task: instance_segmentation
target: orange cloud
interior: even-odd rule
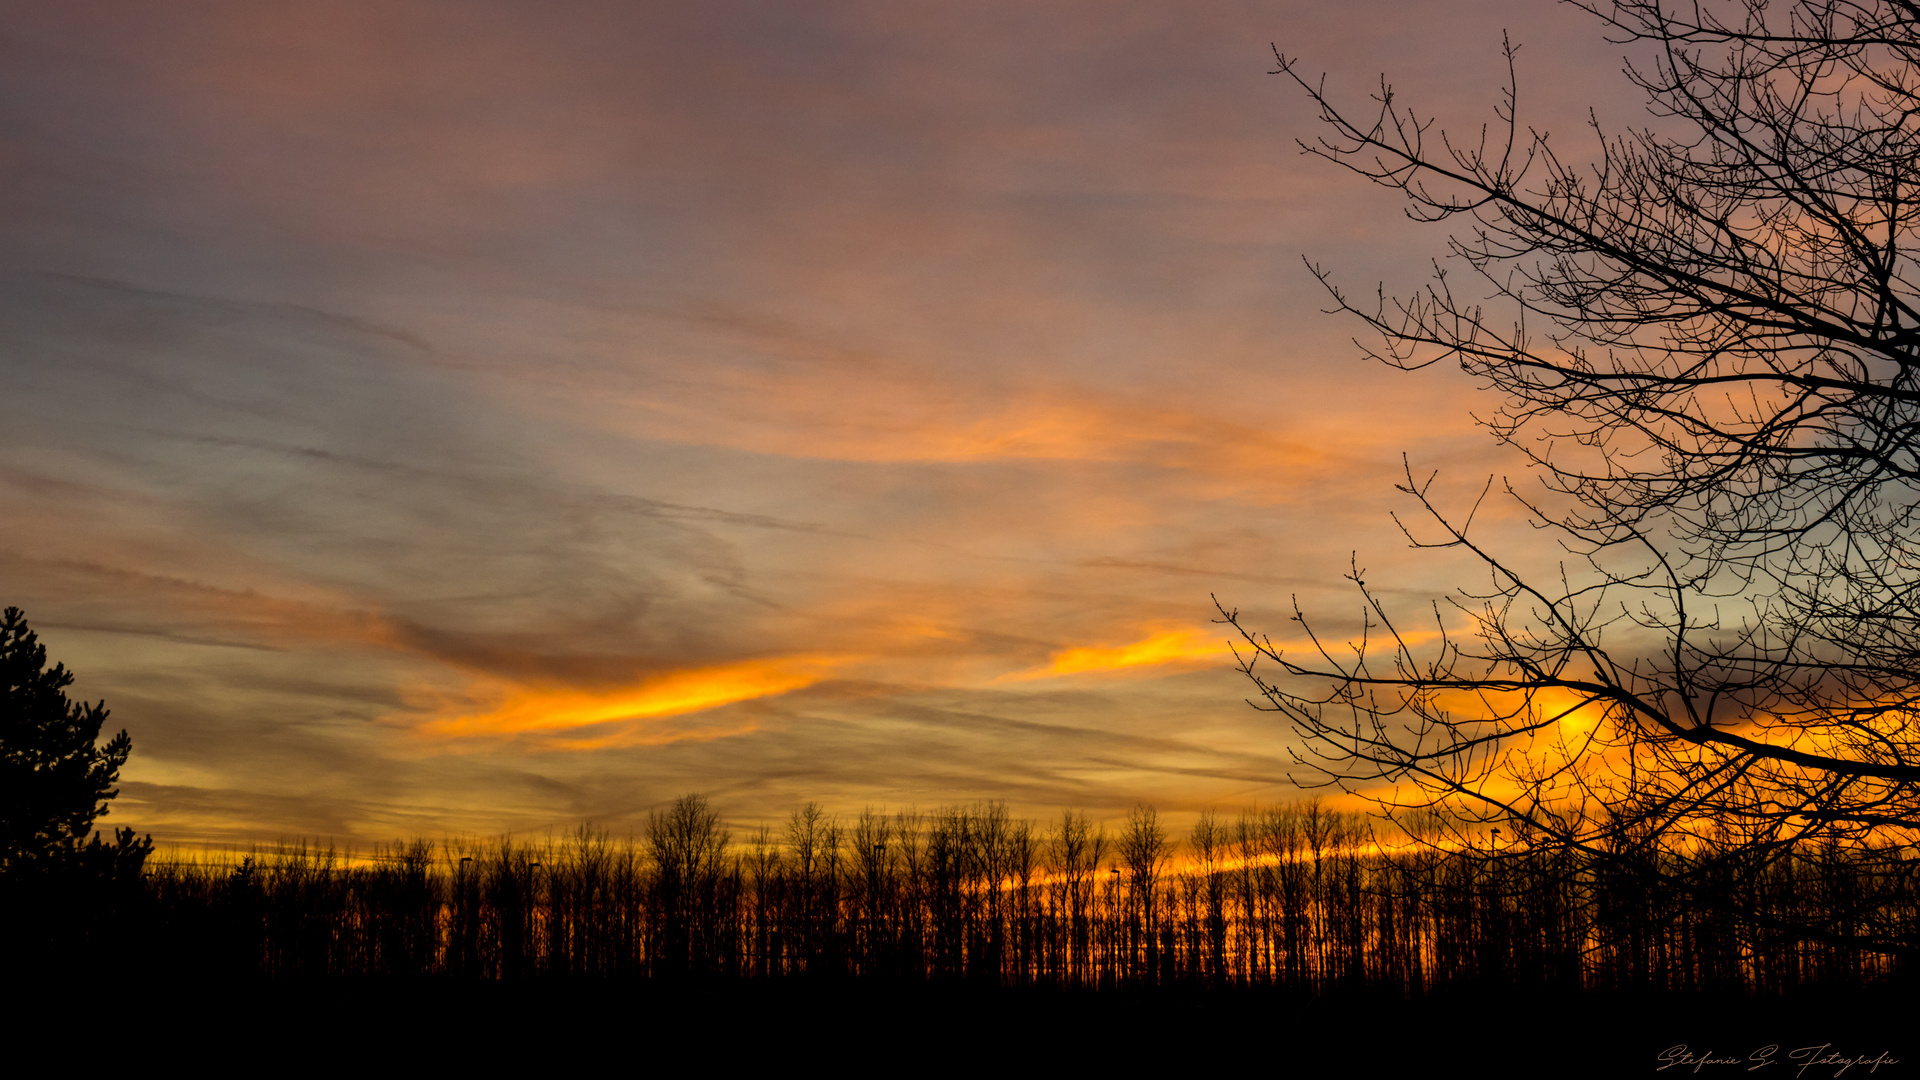
[[[1244,482],[1274,483],[1283,475],[1296,484],[1302,471],[1349,469],[1353,455],[1366,455],[1389,443],[1388,436],[1359,425],[1321,428],[1304,423],[1282,435],[1215,414],[1073,388],[1028,387],[990,396],[951,385],[930,387],[928,374],[879,363],[848,372],[827,366],[769,372],[722,371],[706,374],[700,387],[635,396],[610,386],[587,402],[572,392],[544,406],[624,434],[806,459],[895,463],[971,463],[1012,460],[1141,463]]]
[[[1139,641],[1114,647],[1075,647],[1056,653],[1046,667],[1001,677],[998,682],[1019,681],[1187,662],[1206,661],[1231,655],[1228,644],[1218,633],[1191,629],[1177,629],[1159,632]]]
[[[472,712],[458,711],[432,719],[416,728],[422,736],[453,739],[534,736],[578,736],[559,740],[564,747],[581,749],[618,743],[663,741],[632,730],[635,723],[696,713],[740,702],[787,693],[819,682],[837,658],[793,657],[770,660],[751,660],[674,672],[631,687],[602,692],[554,686],[516,686],[505,691],[491,707]],[[665,741],[698,736],[686,731]]]

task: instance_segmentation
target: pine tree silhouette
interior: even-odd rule
[[[75,678],[62,664],[46,667],[46,652],[18,608],[8,607],[0,617],[0,681],[6,689],[0,700],[0,873],[68,859],[84,851],[81,845],[118,791],[114,786],[131,750],[131,739],[123,729],[103,746],[95,745],[108,712],[103,701],[91,705],[70,700],[65,691]],[[118,847],[136,846],[129,836],[119,841]]]

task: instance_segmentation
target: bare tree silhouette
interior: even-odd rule
[[[1348,644],[1328,639],[1296,608],[1309,647],[1287,653],[1225,606],[1264,706],[1287,717],[1318,780],[1372,793],[1391,814],[1444,805],[1443,841],[1498,860],[1554,849],[1610,868],[1621,888],[1636,874],[1797,935],[1906,949],[1920,945],[1907,918],[1873,901],[1791,918],[1747,899],[1788,859],[1822,844],[1887,871],[1920,821],[1920,297],[1914,273],[1920,211],[1920,6],[1905,0],[1800,0],[1794,3],[1626,1],[1588,6],[1616,42],[1633,42],[1653,59],[1625,69],[1653,113],[1647,129],[1594,134],[1593,165],[1572,165],[1546,134],[1523,126],[1512,81],[1493,129],[1461,143],[1440,134],[1383,86],[1364,116],[1355,117],[1277,50],[1278,69],[1318,103],[1326,137],[1302,147],[1403,195],[1413,218],[1456,225],[1449,249],[1475,286],[1470,294],[1443,267],[1417,296],[1359,301],[1314,267],[1336,304],[1380,335],[1371,355],[1401,369],[1452,361],[1504,398],[1485,426],[1526,457],[1541,485],[1505,489],[1565,552],[1559,572],[1539,575],[1482,543],[1472,510],[1443,510],[1430,478],[1408,473],[1403,487],[1423,513],[1401,526],[1414,546],[1452,549],[1476,559],[1488,582],[1432,609],[1419,633],[1353,570],[1364,626]]]
[[[1158,936],[1162,898],[1159,888],[1160,879],[1171,853],[1171,847],[1154,808],[1138,803],[1129,813],[1126,825],[1117,842],[1117,853],[1127,873],[1131,892],[1129,900],[1126,955],[1130,975],[1135,963],[1144,958],[1144,967],[1136,977],[1151,983],[1159,980],[1161,964]]]
[[[725,967],[734,951],[732,910],[741,869],[728,859],[729,836],[705,796],[690,794],[677,799],[664,814],[650,814],[646,837],[648,853],[654,865],[652,907],[663,915],[649,926],[655,936],[648,950],[657,976],[676,976],[706,973]],[[537,864],[531,864],[532,869],[547,869]]]
[[[1098,900],[1098,871],[1108,845],[1104,828],[1092,825],[1084,812],[1064,811],[1048,837],[1048,853],[1054,921],[1056,929],[1056,966],[1069,982],[1086,982],[1091,969],[1095,911]]]

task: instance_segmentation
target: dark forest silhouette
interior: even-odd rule
[[[809,804],[777,834],[764,830],[734,844],[704,798],[686,796],[629,842],[584,825],[561,840],[395,845],[361,861],[302,845],[225,862],[156,861],[137,899],[119,913],[151,949],[144,962],[179,976],[443,976],[483,980],[572,977],[739,982],[797,978],[1079,989],[1273,987],[1313,993],[1363,991],[1413,998],[1449,987],[1772,993],[1878,985],[1903,971],[1903,957],[1793,930],[1813,922],[1912,936],[1920,861],[1862,861],[1857,849],[1808,850],[1743,880],[1743,919],[1724,907],[1704,908],[1619,860],[1579,867],[1556,851],[1515,846],[1456,853],[1428,844],[1378,845],[1364,818],[1307,801],[1246,812],[1233,819],[1204,814],[1171,860],[1138,861],[1082,815],[1069,812],[1044,827],[991,804],[921,813],[864,813],[844,823]]]

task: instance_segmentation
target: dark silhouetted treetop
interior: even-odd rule
[[[70,700],[65,691],[75,677],[60,664],[47,668],[45,651],[18,608],[8,607],[0,617],[0,678],[6,689],[0,701],[0,869],[11,869],[69,855],[77,850],[118,791],[113,787],[130,751],[131,741],[124,729],[102,746],[96,744],[108,712],[103,701],[90,705]]]

